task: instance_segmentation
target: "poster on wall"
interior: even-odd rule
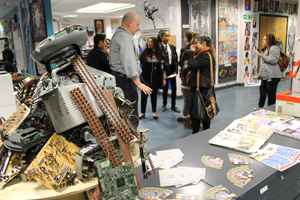
[[[100,34],[104,33],[104,23],[103,19],[96,19],[94,20],[95,34]]]
[[[247,11],[251,11],[251,0],[245,0],[245,10]]]
[[[238,0],[229,1],[225,0],[219,0],[219,18],[218,23],[219,21],[218,30],[219,35],[218,48],[218,82],[219,84],[236,81],[237,77],[237,54],[238,48],[237,50],[238,38]],[[251,10],[251,0],[249,5]]]
[[[189,11],[190,15],[189,20],[190,18],[190,23],[192,30],[196,31],[198,35],[202,35],[211,37],[211,23],[210,19],[211,13],[211,0],[190,0],[188,1],[189,7]],[[227,14],[226,10],[224,10],[223,14],[225,15]]]
[[[114,33],[120,25],[119,20],[120,19],[111,19],[111,27],[112,31],[111,29],[112,33]]]
[[[32,32],[33,40],[34,44],[35,42],[39,42],[46,38],[47,36],[46,24],[45,19],[44,5],[44,1],[42,0],[35,0],[31,3],[30,4],[30,17]]]
[[[250,76],[255,77],[258,75],[258,53],[257,51],[258,47],[257,42],[258,44],[258,32],[253,32],[252,43],[251,51],[250,56],[251,57],[250,62],[251,69],[250,70]]]
[[[296,25],[295,18],[297,17],[291,16],[289,18],[287,34],[287,52],[286,52],[287,54],[290,58],[290,67],[292,66],[294,62],[295,52],[295,43],[296,29]]]
[[[157,0],[138,0],[140,1],[136,1],[136,9],[137,13],[140,17],[141,22],[140,26],[141,30],[157,29],[168,28],[169,28],[169,11],[168,0],[163,1]]]

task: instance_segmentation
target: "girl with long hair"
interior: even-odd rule
[[[280,50],[278,46],[274,35],[272,34],[268,34],[263,37],[262,44],[264,47],[262,52],[258,50],[258,54],[261,59],[261,63],[259,71],[259,76],[261,79],[261,84],[259,89],[260,91],[260,95],[258,105],[258,107],[254,108],[254,110],[258,110],[264,107],[266,97],[268,97],[268,106],[275,104],[276,100],[276,93],[278,84],[280,81],[281,75],[281,71],[278,64],[278,60],[280,56]]]
[[[213,66],[213,70],[215,73],[215,51],[214,46],[210,38],[206,36],[200,36],[196,38],[196,45],[191,45],[190,50],[192,50],[188,52],[189,58],[188,62],[189,64],[190,74],[188,84],[191,88],[191,98],[192,102],[191,103],[190,110],[194,109],[193,108],[195,103],[193,98],[196,92],[197,80],[197,72],[200,68],[200,87],[199,89],[201,93],[203,98],[205,97],[209,89],[211,82],[210,71],[211,73],[211,61]],[[199,132],[201,120],[197,116],[193,116],[191,111],[191,118],[192,124],[193,134]],[[205,119],[202,119],[203,126],[203,130],[210,128],[210,120],[206,121]],[[209,53],[213,59],[210,59]],[[205,101],[207,99],[202,99]]]
[[[140,55],[140,60],[142,65],[141,82],[148,86],[152,89],[151,99],[152,109],[152,113],[153,119],[157,119],[158,117],[157,112],[156,114],[157,97],[158,89],[163,87],[163,80],[164,60],[162,50],[161,50],[158,39],[154,37],[150,37],[147,42],[146,44],[146,48],[144,49]],[[147,95],[143,92],[141,92],[141,112],[139,116],[139,120],[145,117],[147,101],[148,95]]]

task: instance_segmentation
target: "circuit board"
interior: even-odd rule
[[[0,179],[0,189],[3,189],[4,186],[18,174],[21,168],[20,163],[25,154],[22,152],[13,152],[9,150],[6,149],[1,156],[2,159],[0,161],[1,170]],[[2,169],[4,173],[2,175]],[[6,166],[5,165],[6,162]]]
[[[0,127],[2,130],[4,135],[8,135],[16,130],[25,119],[26,119],[30,112],[30,109],[24,104],[20,104],[20,105],[14,112]],[[0,148],[3,144],[3,143],[1,139],[0,140]]]
[[[121,200],[138,199],[139,195],[139,191],[138,189],[132,164],[128,163],[112,169],[109,159],[101,159],[103,160],[95,161],[94,163],[98,175],[100,188],[103,200]]]
[[[75,173],[75,158],[80,148],[74,144],[69,142],[62,136],[60,136],[54,133],[47,142],[32,162],[28,167],[25,173],[29,179],[33,178],[34,179],[50,189],[56,189],[60,186],[74,179]]]

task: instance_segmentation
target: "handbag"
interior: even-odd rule
[[[198,70],[197,73],[197,84],[195,93],[193,99],[193,106],[190,107],[190,115],[194,118],[198,120],[202,120],[202,119],[206,114],[205,104],[201,93],[199,89],[200,89],[199,83],[200,77],[200,70]]]
[[[210,120],[215,118],[219,111],[219,107],[216,100],[215,89],[214,87],[213,64],[212,58],[210,53],[208,53],[208,54],[210,58],[210,67],[211,75],[210,73],[211,79],[211,83],[208,91],[204,97],[205,107],[206,111],[206,115],[203,120],[206,121]]]
[[[285,54],[281,51],[280,52],[280,56],[278,60],[278,64],[281,71],[282,72],[286,70],[289,65],[290,59],[290,57]]]
[[[210,59],[210,63],[211,75],[210,73],[211,79],[211,83],[209,88],[207,92],[204,97],[202,95],[200,91],[200,69],[197,70],[197,82],[196,91],[193,100],[193,107],[191,108],[191,112],[190,112],[193,117],[199,120],[209,121],[210,120],[215,118],[219,111],[219,107],[216,101],[216,97],[215,93],[213,75],[213,64],[211,55],[208,52]]]

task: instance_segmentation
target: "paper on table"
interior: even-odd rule
[[[160,187],[174,186],[176,182],[178,179],[177,167],[173,169],[163,170],[159,170],[159,173]]]

